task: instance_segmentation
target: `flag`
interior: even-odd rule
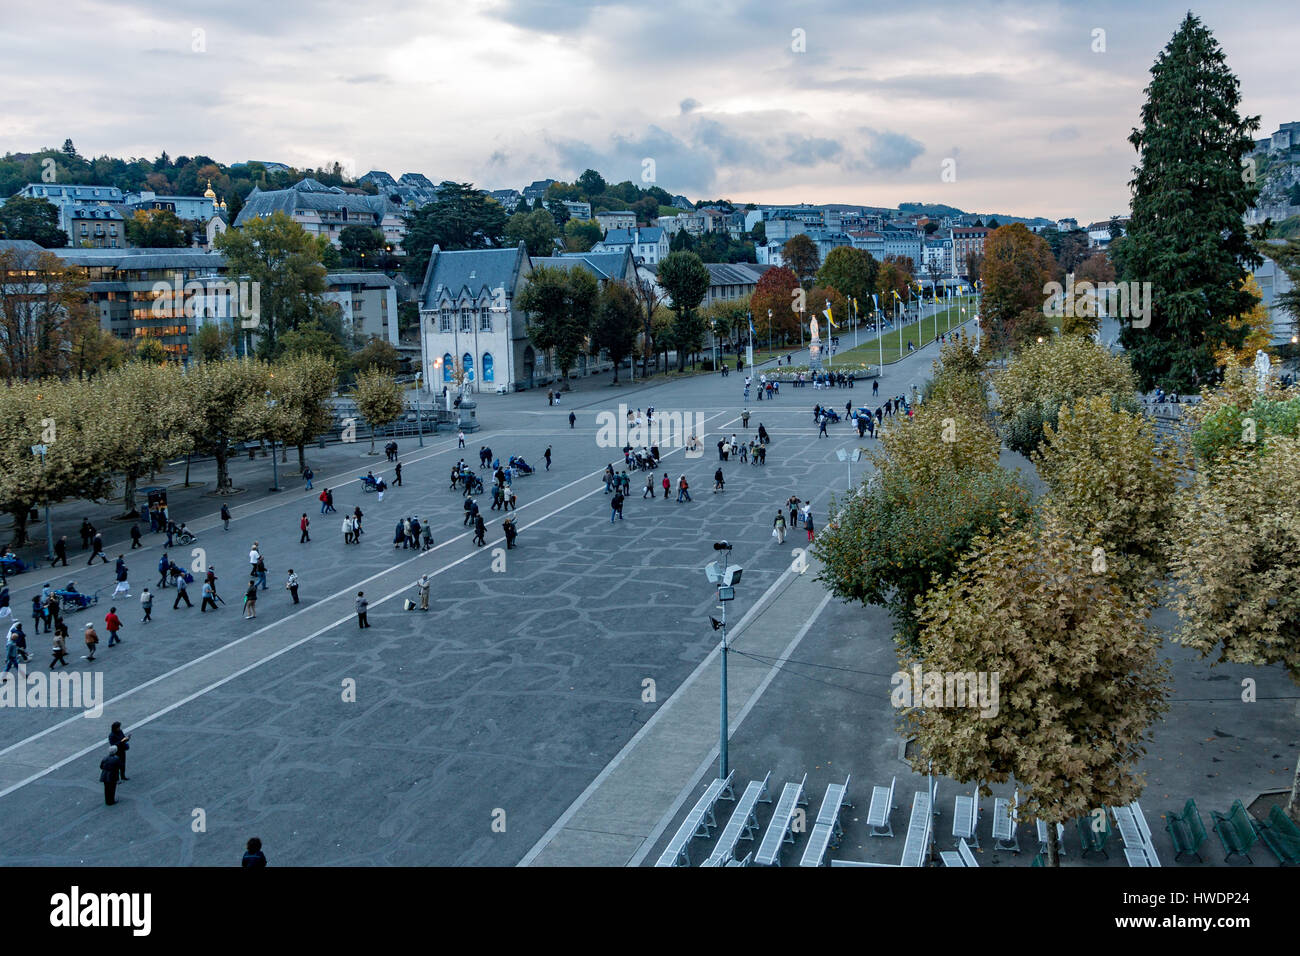
[[[756,333],[752,320],[752,316],[749,316],[748,319],[749,331],[751,338],[755,337]]]
[[[823,313],[826,317],[831,328],[837,328],[836,324],[833,319],[830,303],[827,300],[826,306],[827,306]]]

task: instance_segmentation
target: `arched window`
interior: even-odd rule
[[[468,352],[462,356],[463,365],[466,375],[466,381],[471,382],[475,380],[474,369],[474,360],[472,354]]]
[[[491,352],[485,352],[482,357],[482,364],[483,382],[494,382],[494,360]]]
[[[443,357],[443,383],[449,383],[453,381],[454,359],[451,353],[445,353]]]

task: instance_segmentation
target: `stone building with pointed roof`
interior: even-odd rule
[[[245,199],[245,203],[233,225],[238,229],[253,218],[268,217],[277,212],[284,212],[301,225],[309,234],[327,236],[334,245],[339,245],[339,237],[343,229],[354,224],[380,229],[387,244],[392,245],[395,254],[400,254],[407,227],[401,210],[384,195],[371,196],[351,194],[338,187],[326,186],[308,177],[288,189],[263,191],[255,187]]]

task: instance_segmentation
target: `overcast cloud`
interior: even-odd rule
[[[83,155],[207,154],[227,164],[252,158],[312,167],[337,160],[359,173],[374,168],[516,189],[539,177],[572,178],[590,165],[612,180],[654,181],[675,194],[742,201],[859,203],[942,202],[976,211],[1099,219],[1127,210],[1133,151],[1125,139],[1137,120],[1149,67],[1186,12],[1185,2],[976,2],[922,7],[844,0],[775,4],[753,0],[587,0],[395,0],[378,8],[337,0],[267,3],[262,0],[68,0],[54,17],[41,8],[10,6],[0,38],[0,151],[30,151],[72,138]],[[1192,8],[1213,29],[1242,83],[1245,111],[1262,115],[1263,134],[1296,118],[1294,61],[1300,30],[1291,2],[1207,3]],[[956,181],[941,179],[946,160],[954,161]]]

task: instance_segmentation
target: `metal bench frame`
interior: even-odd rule
[[[690,861],[687,847],[691,839],[698,837],[708,837],[716,823],[714,807],[718,799],[736,800],[732,783],[734,775],[734,770],[724,779],[715,779],[709,783],[670,841],[656,863],[656,867],[689,865]]]
[[[779,857],[781,846],[785,843],[793,844],[795,840],[792,825],[798,806],[806,806],[808,802],[805,790],[807,772],[798,784],[786,783],[774,809],[773,816],[753,860],[756,865],[779,866]]]
[[[755,809],[759,802],[772,803],[768,790],[768,783],[771,775],[770,771],[761,781],[751,781],[736,804],[731,816],[720,834],[717,844],[704,865],[717,866],[735,860],[735,845],[742,839],[753,840],[759,829]]]

